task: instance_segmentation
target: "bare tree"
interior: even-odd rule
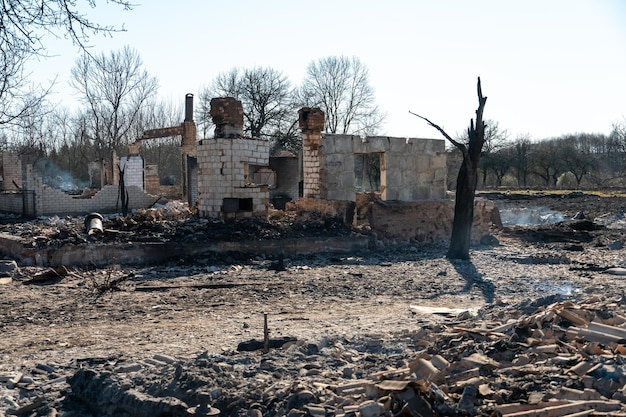
[[[19,155],[23,163],[27,163],[31,164],[45,156],[47,152],[51,149],[53,140],[46,135],[49,126],[55,126],[50,121],[50,110],[46,108],[42,105],[37,107],[37,111],[31,111],[21,114],[19,118],[15,119],[9,124],[5,125],[5,130],[11,138],[9,146],[10,150]]]
[[[61,169],[71,174],[73,178],[76,178],[86,182],[88,178],[88,164],[91,160],[89,152],[89,143],[85,143],[80,134],[80,125],[81,121],[75,118],[67,108],[60,107],[54,110],[49,116],[50,121],[53,125],[48,130],[47,136],[51,139],[52,148],[48,152],[48,158]]]
[[[44,44],[44,35],[67,36],[84,51],[89,46],[89,35],[102,34],[108,35],[123,29],[98,24],[81,11],[84,7],[76,3],[85,3],[92,8],[96,7],[97,0],[88,0],[83,2],[63,0],[1,0],[0,5],[0,125],[11,123],[22,117],[30,118],[39,108],[50,87],[37,87],[28,82],[28,75],[25,71],[25,66],[28,60],[36,56],[45,57],[47,53]],[[125,0],[108,0],[107,3],[112,3],[125,9],[131,9],[131,3]]]
[[[528,184],[528,177],[531,171],[531,152],[532,144],[528,136],[520,136],[515,141],[515,156],[513,164],[516,172],[518,187],[526,187]]]
[[[218,75],[210,87],[203,90],[200,95],[200,117],[207,117],[208,113],[210,100],[215,97],[226,96],[234,97],[242,102],[244,114],[244,132],[252,137],[271,137],[277,132],[285,133],[289,131],[289,127],[296,121],[294,100],[290,82],[282,73],[271,68],[264,68],[259,67],[241,70],[236,68]]]
[[[558,146],[562,152],[562,159],[565,169],[574,175],[578,187],[580,187],[582,180],[585,175],[590,174],[598,167],[598,161],[594,153],[592,147],[597,135],[579,134],[577,135],[568,135],[557,140]]]
[[[93,57],[85,55],[78,59],[71,73],[72,77],[70,83],[82,96],[82,100],[87,106],[86,114],[90,122],[89,133],[97,149],[101,158],[109,157],[112,150],[121,151],[122,146],[134,141],[135,137],[130,137],[137,131],[132,128],[139,119],[142,107],[157,93],[158,83],[155,77],[150,76],[142,66],[142,61],[138,53],[128,46],[119,51],[114,51],[107,55],[103,54]]]
[[[487,185],[487,176],[490,171],[496,173],[502,169],[503,155],[497,153],[501,150],[506,147],[509,134],[506,129],[501,129],[498,122],[493,120],[487,120],[485,123],[485,142],[483,148],[482,156],[480,162],[480,167],[482,171],[482,185],[483,187]]]
[[[351,134],[371,134],[380,128],[385,118],[375,103],[374,89],[369,85],[369,76],[367,67],[356,57],[350,58],[343,56],[330,56],[311,62],[307,69],[307,74],[298,94],[302,106],[319,107],[326,113],[326,132],[330,133]]]
[[[607,140],[607,145],[606,154],[607,152],[608,165],[617,177],[626,177],[626,118],[622,121],[617,121],[613,123],[611,132]]]
[[[24,66],[29,56],[26,52],[22,51],[12,52],[0,41],[0,126],[18,122],[21,117],[31,117],[36,113],[40,111],[42,102],[50,90],[35,86],[28,81],[28,74],[25,73]]]
[[[99,34],[109,35],[123,29],[108,25],[103,25],[98,23],[81,11],[84,7],[81,3],[88,5],[92,9],[96,7],[97,0],[78,1],[74,0],[42,0],[38,1],[26,0],[1,0],[0,5],[0,44],[13,54],[22,53],[40,55],[46,55],[46,50],[43,39],[46,34],[57,36],[59,32],[68,37],[76,44],[84,50],[89,44],[89,36]],[[132,4],[126,0],[107,0],[107,2],[121,7],[126,10],[132,9]]]
[[[158,166],[159,176],[162,182],[171,185],[180,183],[181,165],[182,161],[180,148],[181,144],[181,136],[174,136],[172,137],[167,137],[143,140],[141,146],[141,153],[145,160],[146,164],[154,164]],[[140,116],[140,121],[136,124],[135,137],[140,137],[146,129],[154,129],[180,125],[183,119],[184,111],[182,103],[175,104],[163,102],[151,102],[142,108]]]
[[[555,186],[558,178],[563,172],[565,167],[562,160],[563,154],[563,150],[559,144],[554,140],[545,140],[534,144],[532,154],[531,152],[530,164],[533,175],[534,174],[543,180],[546,187]]]
[[[501,187],[505,176],[511,169],[513,165],[515,158],[514,148],[511,146],[507,146],[499,149],[494,152],[490,153],[490,169],[495,176],[495,187]]]
[[[476,124],[472,118],[468,132],[468,143],[458,142],[445,132],[443,128],[426,118],[415,113],[411,113],[424,120],[431,126],[438,130],[448,141],[461,151],[463,159],[457,178],[454,217],[450,245],[447,252],[447,257],[451,259],[469,259],[469,252],[471,240],[471,230],[473,222],[474,201],[478,178],[479,164],[485,139],[485,124],[482,119],[487,97],[483,97],[480,76],[477,83],[478,107],[476,111]]]

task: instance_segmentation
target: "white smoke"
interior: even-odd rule
[[[544,207],[534,207],[530,208],[524,207],[519,208],[509,208],[500,210],[500,217],[504,226],[521,226],[540,225],[557,223],[564,220],[565,218],[562,213],[557,212]]]

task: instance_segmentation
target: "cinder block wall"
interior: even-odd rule
[[[321,198],[329,200],[350,201],[356,201],[355,175],[354,168],[354,153],[355,139],[361,141],[360,137],[356,137],[349,135],[335,135],[327,134],[322,136],[319,150],[320,166],[320,174],[322,186]]]
[[[227,139],[206,139],[200,142],[197,149],[198,175],[198,214],[203,217],[247,217],[266,214],[269,201],[269,190],[266,184],[252,184],[253,166],[266,168],[269,164],[269,143],[265,140],[245,138],[229,138]],[[236,198],[241,199],[252,198],[253,203],[251,211],[232,213],[226,213],[223,209],[224,198]]]
[[[2,168],[3,190],[10,191],[20,189],[23,185],[22,174],[22,166],[21,161],[18,155],[7,152],[2,152]]]
[[[126,187],[135,186],[141,190],[145,190],[144,175],[144,162],[142,157],[138,155],[133,155],[120,158],[119,163],[121,168],[124,172],[124,184]]]
[[[21,192],[13,191],[5,191],[0,194],[0,210],[5,212],[22,214],[23,212],[24,197]]]
[[[319,195],[322,199],[356,201],[354,162],[354,155],[378,153],[382,154],[381,169],[381,200],[413,201],[445,198],[446,190],[446,163],[445,144],[444,140],[385,137],[368,137],[362,138],[357,136],[326,134],[322,136],[318,152],[321,189]],[[305,184],[307,182],[305,165]]]
[[[44,185],[35,191],[35,195],[37,210],[36,215],[69,214],[79,214],[92,212],[109,213],[116,213],[121,211],[121,201],[118,200],[119,186],[108,185],[103,188],[97,193],[89,198],[84,198],[69,195],[60,190]],[[148,207],[156,201],[157,197],[145,193],[136,186],[126,186],[129,198],[129,209],[145,208]]]
[[[110,213],[120,212],[121,208],[121,203],[118,198],[119,186],[109,185],[106,186],[90,198],[82,198],[78,196],[69,195],[62,191],[45,185],[40,177],[33,172],[32,166],[27,166],[25,189],[34,193],[36,215],[71,214],[83,214],[91,212]],[[157,197],[144,192],[136,186],[126,186],[129,198],[129,209],[143,208],[148,207],[156,201]]]
[[[269,159],[269,165],[272,170],[276,172],[276,187],[270,190],[270,198],[276,195],[287,195],[293,200],[299,199],[299,183],[301,179],[300,166],[300,160],[295,156],[293,157],[273,157]]]

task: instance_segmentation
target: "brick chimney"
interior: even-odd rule
[[[213,98],[210,103],[210,114],[215,125],[215,138],[243,138],[243,109],[241,101],[231,97],[221,97],[219,98]]]
[[[299,126],[302,131],[303,149],[303,176],[304,180],[303,187],[303,196],[306,198],[322,198],[323,190],[321,161],[319,151],[321,140],[321,133],[324,128],[325,120],[325,114],[321,109],[305,107],[298,110],[299,122]]]

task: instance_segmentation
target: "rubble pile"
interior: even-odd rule
[[[139,359],[116,357],[75,359],[66,364],[37,364],[36,368],[1,376],[0,401],[11,415],[53,415],[62,410],[66,416],[183,416],[206,415],[237,416],[423,416],[500,416],[504,417],[559,416],[626,416],[626,296],[603,299],[595,296],[586,299],[568,300],[558,295],[521,303],[507,308],[494,304],[474,312],[460,309],[430,308],[430,313],[444,316],[438,320],[426,316],[429,307],[412,306],[416,319],[415,330],[404,334],[364,335],[352,338],[326,336],[316,343],[294,340],[266,353],[225,351],[221,354],[204,353],[192,358],[179,358],[159,354]]]
[[[188,243],[209,241],[235,241],[268,240],[320,236],[345,236],[368,233],[362,228],[354,228],[344,224],[339,219],[313,214],[304,219],[297,216],[293,213],[280,212],[267,218],[244,218],[227,220],[214,218],[199,218],[192,213],[186,205],[170,203],[150,209],[138,209],[127,216],[103,215],[103,233],[93,236],[86,234],[84,222],[85,216],[46,216],[22,223],[12,222],[0,224],[0,233],[4,233],[24,239],[30,248],[59,248],[65,245],[104,244],[134,242],[175,242]]]

